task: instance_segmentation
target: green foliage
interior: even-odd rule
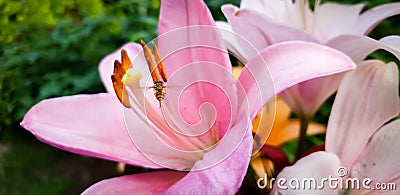
[[[127,42],[154,38],[157,31],[159,2],[155,0],[148,1],[130,0],[113,1],[91,0],[83,0],[65,1],[51,0],[31,1],[9,0],[0,2],[0,23],[2,27],[0,34],[1,61],[0,68],[0,149],[7,148],[3,156],[0,150],[0,194],[63,194],[71,191],[70,186],[71,181],[61,177],[45,167],[56,160],[57,150],[47,146],[40,146],[29,144],[39,142],[32,137],[26,137],[26,132],[19,127],[19,123],[26,112],[35,104],[44,99],[54,97],[84,93],[95,93],[104,91],[98,73],[98,64],[102,58]]]
[[[60,194],[66,191],[70,186],[70,182],[61,177],[54,170],[50,171],[44,170],[52,165],[49,163],[57,157],[54,154],[55,148],[45,147],[45,145],[41,145],[23,142],[15,142],[19,143],[8,146],[0,145],[0,194]],[[12,153],[7,151],[12,148]],[[42,151],[39,153],[36,151]]]
[[[94,93],[104,91],[97,72],[97,67],[101,59],[106,55],[127,42],[154,38],[158,21],[158,14],[159,2],[155,0],[149,1],[128,0],[118,1],[84,0],[67,1],[49,0],[41,1],[0,1],[0,8],[2,12],[0,23],[3,27],[0,36],[0,42],[1,52],[0,61],[4,63],[0,64],[0,107],[2,111],[0,115],[0,141],[5,129],[9,129],[11,125],[17,126],[26,111],[36,103],[45,98],[83,93]]]

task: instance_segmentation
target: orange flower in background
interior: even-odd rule
[[[254,142],[252,148],[261,150],[254,154],[251,160],[250,164],[258,178],[264,177],[267,172],[267,176],[273,176],[274,172],[279,171],[286,165],[290,163],[289,162],[284,152],[277,147],[278,146],[284,143],[297,139],[299,135],[300,124],[300,120],[290,118],[291,109],[281,98],[275,98],[266,104],[260,111],[257,116],[253,121],[253,133],[256,137],[255,140],[259,140],[259,143]],[[308,136],[326,133],[326,126],[322,124],[311,122],[309,125],[307,133]],[[236,78],[240,75],[242,67],[233,67],[233,73]],[[260,148],[257,144],[264,144]],[[267,141],[263,143],[265,139]],[[278,165],[279,162],[282,165]]]
[[[262,110],[261,109],[257,116],[253,121],[253,133],[257,133],[258,129],[263,135],[267,134],[268,138],[265,144],[274,146],[278,146],[284,143],[298,138],[299,134],[300,123],[299,119],[291,119],[290,116],[291,111],[289,106],[280,98],[276,98],[275,100],[272,100],[264,106]],[[326,126],[322,124],[311,122],[309,125],[307,132],[307,136],[325,133],[326,129]],[[240,75],[241,67],[233,67],[233,73],[236,78]],[[268,129],[261,129],[264,127],[273,127]],[[272,108],[275,102],[276,110]]]
[[[259,113],[253,122],[253,133],[257,136],[268,136],[268,138],[259,138],[263,140],[267,139],[264,145],[252,158],[250,164],[255,172],[257,178],[263,178],[266,174],[271,177],[276,173],[280,171],[284,166],[290,164],[285,153],[277,147],[282,144],[296,139],[299,135],[300,123],[300,119],[290,119],[290,109],[281,98],[276,98],[276,100],[271,100]],[[325,133],[327,128],[322,124],[312,122],[309,126],[307,133],[308,136]],[[272,104],[276,104],[276,112],[273,108]]]
[[[267,104],[260,112],[253,122],[253,133],[257,132],[258,128],[267,127],[273,125],[268,138],[266,144],[276,146],[278,146],[286,142],[291,141],[299,137],[299,133],[300,123],[299,119],[291,119],[290,116],[291,111],[288,105],[280,98],[276,98],[276,101],[271,100],[271,103],[276,102],[276,112],[275,117],[273,111],[265,108],[270,104]],[[325,133],[326,129],[326,125],[313,122],[310,123],[307,131],[307,135],[313,135]],[[267,117],[267,118],[260,120],[261,119],[260,115],[263,111],[263,115]],[[266,129],[262,131],[267,131]],[[272,116],[273,118],[269,118]]]

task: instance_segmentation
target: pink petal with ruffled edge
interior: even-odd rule
[[[400,14],[400,3],[396,2],[398,3],[389,3],[378,6],[366,11],[362,13],[357,22],[354,29],[355,34],[364,35],[366,35],[376,27],[380,22],[389,17]]]
[[[246,64],[238,80],[245,88],[249,100],[251,117],[254,118],[258,111],[271,97],[287,88],[304,81],[345,71],[355,68],[355,64],[345,55],[328,47],[308,42],[294,41],[279,43],[267,48],[261,52],[262,58],[254,58]]]
[[[363,156],[359,158],[358,162],[353,166],[351,174],[352,174],[352,177],[358,177],[361,181],[365,178],[369,178],[374,182],[370,184],[374,187],[374,184],[379,182],[390,183],[394,182],[398,187],[400,184],[400,149],[399,151],[400,143],[399,141],[400,137],[400,121],[399,119],[384,126],[375,134],[373,136],[371,140],[368,144],[363,153]]]
[[[400,59],[400,45],[399,47],[400,37],[398,36],[391,36],[385,37],[378,41],[371,38],[365,36],[353,35],[341,35],[327,42],[326,45],[333,48],[343,52],[356,62],[363,60],[371,53],[379,49],[383,49],[391,53]]]
[[[240,186],[245,175],[250,160],[252,141],[251,130],[251,122],[248,116],[243,116],[241,122],[229,131],[216,148],[205,154],[202,160],[197,161],[193,168],[200,171],[191,171],[183,178],[171,187],[166,193],[171,194],[232,194],[236,193]],[[224,157],[227,153],[231,154],[225,159]]]
[[[367,143],[372,134],[381,126],[390,119],[399,113],[400,100],[398,94],[398,70],[395,63],[384,64],[383,62],[376,60],[362,61],[355,70],[346,74],[338,90],[329,120],[327,129],[326,142],[326,151],[335,153],[339,156],[343,164],[348,168],[350,168]]]
[[[177,181],[182,178],[185,174],[184,172],[164,171],[158,171],[156,172],[144,173],[125,176],[118,177],[101,181],[91,186],[82,193],[84,195],[88,195],[95,194],[99,195],[120,194],[149,194],[154,193],[156,194],[161,193]]]
[[[298,161],[292,166],[284,168],[279,174],[276,179],[274,183],[272,194],[278,193],[284,195],[297,195],[301,194],[308,195],[318,195],[322,194],[326,195],[329,194],[336,195],[339,193],[338,189],[333,189],[329,187],[328,178],[329,180],[330,176],[333,178],[337,178],[337,171],[340,166],[340,162],[339,158],[335,155],[331,153],[325,152],[315,152],[303,158]],[[316,180],[315,181],[315,188],[310,184],[312,179]],[[298,181],[299,188],[296,188],[297,182]],[[319,188],[323,186],[324,187],[323,189]],[[311,188],[307,185],[311,185]]]
[[[138,151],[130,139],[123,120],[123,116],[122,105],[115,101],[113,96],[109,94],[98,94],[94,95],[80,95],[56,98],[42,101],[33,107],[25,116],[21,124],[26,129],[36,136],[39,140],[64,150],[84,155],[102,158],[115,161],[123,162],[128,164],[153,168],[158,168],[160,167],[151,162]]]

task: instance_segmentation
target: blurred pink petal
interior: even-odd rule
[[[161,193],[180,179],[185,176],[185,172],[167,171],[157,171],[155,172],[143,173],[118,177],[110,179],[103,180],[93,185],[87,189],[81,194],[85,195],[89,195],[93,194],[102,195],[117,194],[115,195],[126,194],[140,194]]]
[[[249,42],[239,35],[234,32],[233,32],[232,28],[228,23],[221,21],[217,21],[216,23],[217,27],[220,31],[221,34],[224,38],[224,43],[227,48],[235,58],[236,58],[243,63],[246,63],[250,56],[254,55],[259,52],[255,49]]]
[[[381,182],[394,182],[398,185],[400,185],[400,163],[399,159],[400,153],[399,146],[400,148],[400,120],[398,119],[392,122],[391,122],[384,126],[375,133],[365,149],[365,150],[360,158],[359,157],[360,161],[355,164],[351,173],[353,177],[362,178],[360,179],[368,178],[372,179],[374,183]]]
[[[359,15],[364,6],[364,3],[353,5],[346,5],[334,3],[325,3],[317,7],[315,12],[314,19],[314,28],[312,34],[314,34],[321,42],[325,42],[337,36],[344,34],[349,34],[358,24],[357,23],[359,19]]]
[[[301,194],[308,195],[321,195],[319,194],[329,195],[327,194],[337,195],[339,191],[336,189],[329,188],[328,182],[323,182],[327,185],[322,189],[318,188],[321,184],[322,179],[327,178],[330,176],[335,177],[337,174],[337,170],[340,165],[340,161],[338,157],[334,154],[326,152],[315,152],[303,158],[298,161],[292,166],[287,167],[282,170],[277,177],[274,183],[272,194],[278,193],[284,195],[297,195]],[[303,183],[304,179],[315,179],[315,187],[312,186],[311,182],[304,182]],[[292,185],[297,185],[296,182],[290,182],[291,180],[298,181],[299,188],[295,189],[289,187]],[[285,180],[285,183],[278,181],[280,180]],[[312,188],[310,189],[307,184],[310,184]]]
[[[336,153],[342,161],[343,165],[350,168],[367,143],[372,134],[387,121],[399,113],[400,103],[398,92],[398,70],[395,63],[390,63],[386,64],[377,60],[369,60],[359,63],[357,69],[346,74],[338,90],[329,120],[327,129],[326,142],[326,151]]]
[[[130,139],[123,120],[122,105],[116,102],[114,97],[109,94],[96,94],[94,95],[79,95],[67,97],[63,97],[45,100],[34,106],[25,116],[21,124],[24,128],[28,130],[39,139],[44,142],[67,151],[90,156],[121,162],[133,165],[155,168],[160,167],[151,162],[138,151]]]
[[[355,65],[348,57],[337,51],[324,46],[307,42],[295,41],[291,42],[286,42],[274,45],[265,49],[261,53],[262,58],[254,58],[246,64],[239,78],[240,83],[244,86],[248,97],[253,98],[249,100],[251,117],[254,118],[260,108],[271,98],[277,93],[281,92],[285,89],[303,81],[314,78],[335,74],[355,68]],[[273,83],[275,89],[270,89]],[[269,73],[272,77],[272,80],[268,77]]]
[[[285,41],[297,40],[301,40],[313,42],[317,42],[312,36],[300,30],[283,25],[279,24],[272,20],[255,11],[248,9],[239,9],[232,5],[225,5],[221,8],[229,24],[234,32],[241,36],[246,40],[255,48],[260,51],[270,45],[273,44]],[[244,62],[258,54],[250,50],[241,47],[246,47],[245,43],[237,46],[240,50],[242,52],[236,55],[245,56]],[[227,42],[231,43],[237,40],[231,38],[227,39],[228,37],[224,36],[224,38]]]
[[[357,22],[355,34],[360,34],[365,35],[367,34],[375,28],[380,22],[389,17],[400,14],[400,3],[398,2],[396,3],[389,3],[378,6],[368,10],[362,13]]]
[[[259,52],[270,45],[280,41],[295,40],[304,40],[312,42],[319,42],[341,51],[348,55],[356,62],[363,60],[372,52],[379,49],[384,49],[390,52],[399,58],[400,52],[399,39],[394,37],[384,38],[379,41],[364,36],[380,22],[386,18],[400,13],[400,3],[393,3],[382,5],[364,12],[362,10],[365,4],[345,5],[334,3],[329,3],[317,4],[312,11],[309,6],[309,1],[271,0],[242,0],[240,8],[230,5],[224,5],[222,9],[224,14],[228,21],[223,29],[229,29],[238,34],[236,37],[226,36],[223,37],[228,44],[230,50],[236,54],[245,63],[255,56],[252,48],[240,42],[237,37],[241,37],[247,39],[255,49]],[[328,77],[311,80],[288,89],[281,95],[286,102],[297,115],[306,115],[302,117],[308,117],[314,114],[316,109],[335,91],[342,75],[334,77]],[[324,90],[314,90],[319,87],[324,88]]]
[[[237,25],[238,26],[244,22],[248,23],[254,26],[258,30],[257,32],[261,33],[265,37],[269,37],[270,44],[279,43],[279,42],[297,40],[313,42],[318,42],[313,36],[301,30],[294,28],[289,27],[284,25],[275,23],[275,21],[268,18],[259,13],[252,10],[243,9],[235,12],[235,16],[243,21]],[[227,18],[229,22],[229,18]]]
[[[400,37],[398,36],[391,36],[385,37],[378,41],[371,38],[365,36],[353,35],[341,35],[333,39],[326,43],[326,45],[341,51],[347,55],[353,60],[357,62],[364,60],[369,54],[379,49],[383,49],[390,52],[398,58],[400,58],[400,45],[399,47]]]
[[[291,108],[293,112],[301,116],[308,118],[315,114],[315,112],[319,109],[320,105],[336,91],[345,73],[339,73],[337,74],[331,75],[313,79],[308,80],[293,86],[281,92],[279,95]]]
[[[292,3],[287,1],[277,0],[242,0],[240,4],[240,8],[243,9],[251,9],[263,14],[267,15],[268,17],[276,19],[279,18],[283,18],[287,14],[288,8]]]

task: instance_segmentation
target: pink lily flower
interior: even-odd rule
[[[350,178],[357,178],[360,182],[360,189],[340,189],[340,187],[331,188],[327,182],[324,189],[283,189],[275,185],[273,191],[283,194],[342,194],[346,193],[353,194],[377,194],[383,192],[397,194],[399,191],[385,191],[368,189],[368,187],[374,188],[376,183],[395,183],[398,187],[400,183],[400,157],[399,153],[400,125],[400,120],[398,119],[384,125],[388,121],[399,114],[400,108],[398,77],[398,68],[394,62],[386,64],[377,60],[369,60],[360,63],[357,69],[347,73],[339,87],[328,124],[326,139],[325,151],[313,153],[299,160],[293,166],[285,168],[278,176],[277,181],[281,178],[286,179],[296,178],[300,181],[305,178],[313,178],[321,184],[321,179],[330,177],[343,179]],[[367,187],[363,188],[362,180],[369,178],[372,183],[366,183]]]
[[[316,1],[316,5],[312,11],[307,0],[297,0],[293,2],[292,0],[242,0],[239,8],[232,5],[223,5],[222,10],[228,22],[218,22],[219,27],[233,31],[249,41],[256,50],[260,51],[269,46],[280,42],[296,40],[300,40],[323,44],[343,52],[349,56],[356,64],[366,58],[369,54],[378,49],[383,49],[393,53],[396,57],[400,58],[400,36],[388,36],[383,38],[378,41],[366,36],[383,20],[389,17],[400,13],[400,3],[388,3],[360,13],[365,4],[345,5],[334,3],[326,3],[319,5],[319,1]],[[320,105],[330,96],[335,92],[344,74],[339,74],[326,77],[309,80],[294,86],[279,95],[290,106],[292,111],[301,117],[308,118],[315,114]],[[225,41],[228,42],[228,48],[238,56],[241,60],[245,62],[253,57],[255,52],[249,52],[248,46],[243,45],[236,37],[224,36]]]
[[[239,189],[249,163],[252,143],[251,122],[261,107],[277,93],[295,84],[306,80],[349,70],[355,68],[354,63],[345,55],[335,50],[316,44],[298,41],[278,44],[261,52],[259,57],[248,61],[238,80],[234,79],[228,54],[210,12],[202,0],[166,0],[161,2],[158,43],[160,56],[165,67],[165,72],[170,77],[163,88],[166,92],[156,98],[153,93],[142,88],[148,86],[150,75],[145,58],[152,58],[148,47],[133,43],[127,44],[101,61],[99,68],[107,93],[63,97],[45,100],[34,106],[25,116],[21,124],[41,141],[70,152],[121,162],[131,165],[163,170],[147,173],[128,175],[101,181],[88,188],[83,194],[128,194],[151,193],[196,193],[233,194]],[[183,91],[174,91],[173,86],[183,86]],[[316,64],[328,63],[323,67]]]

